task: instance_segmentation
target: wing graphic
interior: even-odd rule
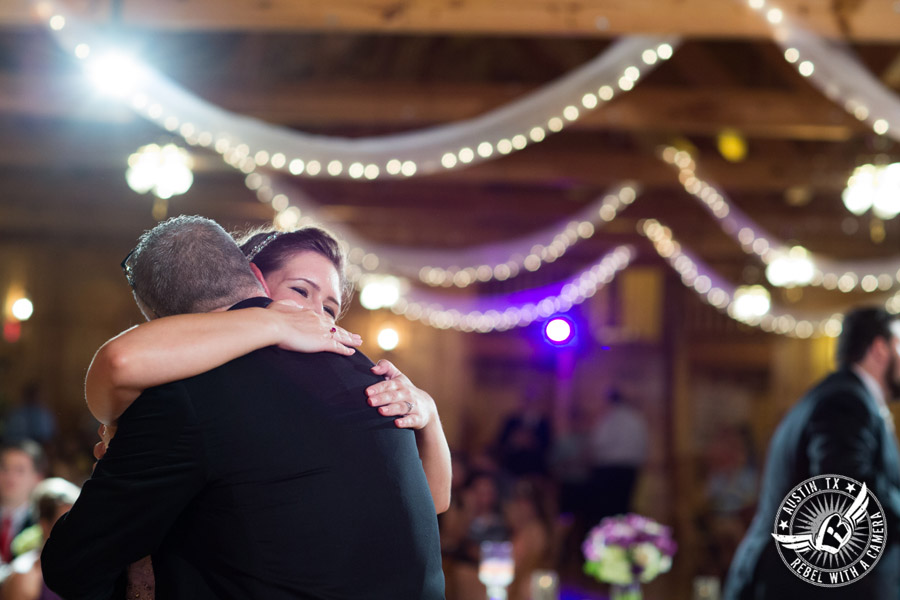
[[[868,505],[867,488],[865,483],[863,483],[858,495],[843,516],[852,523],[856,524],[863,520],[866,515],[866,509]]]
[[[812,534],[792,535],[781,535],[772,533],[772,535],[775,540],[782,544],[783,547],[801,553],[811,550],[813,546],[812,541]]]

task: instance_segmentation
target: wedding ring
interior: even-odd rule
[[[405,416],[410,414],[411,413],[413,409],[413,405],[411,402],[407,401],[405,401],[406,404],[408,408],[408,410]]]

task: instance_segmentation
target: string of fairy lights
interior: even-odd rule
[[[114,91],[138,115],[185,139],[188,144],[211,148],[223,156],[227,163],[248,174],[261,167],[297,176],[360,179],[405,178],[460,168],[501,157],[542,141],[636,85],[645,75],[672,56],[679,39],[671,36],[631,36],[620,39],[590,62],[518,99],[475,118],[405,133],[357,139],[312,135],[231,113],[198,97],[151,68],[126,55],[105,48],[102,38],[88,25],[76,19],[61,6],[47,0],[36,1],[35,11],[47,24],[60,44],[75,55],[98,85]]]
[[[480,332],[501,331],[528,325],[536,320],[549,318],[554,314],[567,311],[591,297],[615,278],[616,274],[628,267],[635,254],[632,247],[623,244],[608,252],[598,261],[566,281],[541,288],[511,294],[451,300],[444,297],[437,297],[424,291],[411,290],[407,295],[398,299],[390,308],[396,314],[441,329],[455,329],[465,332]]]
[[[352,229],[336,224],[332,227],[347,244],[350,276],[355,280],[365,273],[379,271],[414,278],[431,287],[450,287],[465,288],[478,282],[503,281],[514,277],[523,272],[533,272],[563,256],[571,246],[593,237],[597,231],[612,221],[638,198],[641,188],[632,182],[624,182],[614,186],[583,207],[573,216],[539,231],[501,242],[450,250],[385,246],[360,238]],[[320,204],[286,182],[254,171],[245,177],[244,184],[263,202],[271,203],[278,214],[276,225],[283,230],[291,230],[303,224],[319,221]]]
[[[826,95],[859,120],[867,123],[875,134],[888,136],[900,141],[900,99],[878,79],[871,74],[851,53],[829,42],[792,19],[774,2],[767,0],[741,0],[770,25],[775,42],[782,48],[785,60],[794,67],[801,76],[808,79]]]
[[[697,174],[697,163],[690,153],[668,145],[661,152],[662,159],[678,169],[680,182],[688,194],[697,199],[700,203],[719,224],[722,230],[736,241],[747,254],[755,255],[767,265],[767,276],[772,284],[780,287],[810,285],[848,292],[857,288],[868,293],[890,290],[900,282],[900,257],[879,260],[844,262],[832,261],[810,252],[801,246],[789,246],[768,232],[733,204],[723,191]]]
[[[760,286],[734,286],[719,276],[675,239],[671,229],[655,219],[647,219],[638,224],[638,232],[649,239],[657,252],[680,276],[683,284],[697,293],[705,302],[738,321],[760,328],[764,331],[801,338],[823,335],[835,337],[841,332],[841,315],[835,314],[824,316],[797,315],[778,307],[773,307],[767,291]],[[900,293],[891,300],[892,304],[900,302]]]
[[[651,69],[672,56],[680,41],[673,37],[630,36],[619,40],[590,62],[534,92],[473,119],[402,134],[353,140],[306,134],[231,113],[193,95],[159,73],[124,56],[103,51],[103,41],[92,28],[67,14],[64,7],[42,0],[34,6],[62,46],[73,53],[99,87],[108,87],[138,114],[195,146],[216,150],[228,164],[246,174],[245,185],[276,211],[275,225],[288,230],[312,221],[317,205],[303,194],[285,190],[259,169],[297,176],[371,180],[388,177],[408,178],[493,160],[542,141],[623,93],[630,91]],[[416,278],[427,286],[464,288],[479,282],[508,279],[524,272],[533,272],[561,257],[572,245],[589,238],[635,200],[640,188],[631,182],[608,191],[566,222],[511,241],[446,252],[375,245],[358,239],[351,231],[343,230],[350,261],[349,275],[357,282],[384,283],[379,277],[393,278],[403,290],[388,306],[396,313],[435,327],[480,332],[513,328],[567,309],[589,297],[629,264],[635,250],[620,246],[567,282],[528,292],[541,298],[522,302],[514,294],[485,299],[462,299],[409,286],[405,277]],[[815,285],[847,292],[858,288],[867,292],[889,291],[900,279],[900,260],[841,263],[813,255],[801,247],[789,247],[748,218],[714,185],[698,177],[694,156],[670,146],[661,151],[662,159],[676,167],[682,185],[746,251],[767,264],[767,275],[773,285]],[[876,134],[900,137],[892,123],[900,123],[900,102],[849,55],[840,52],[785,17],[783,11],[765,0],[746,1],[772,25],[775,38],[784,48],[785,59],[857,118],[868,122]],[[775,333],[802,337],[839,332],[837,316],[804,318],[770,306],[768,292],[728,284],[685,250],[666,227],[653,219],[642,222],[640,232],[650,239],[658,253],[682,274],[682,282],[729,316]],[[887,300],[888,309],[900,313],[900,291]]]

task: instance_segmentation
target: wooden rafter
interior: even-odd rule
[[[247,30],[396,32],[416,34],[559,35],[608,36],[643,33],[712,37],[766,38],[771,36],[770,27],[742,2],[735,0],[535,0],[476,0],[465,2],[450,0],[337,0],[302,2],[291,0],[276,0],[260,3],[232,0],[123,0],[118,17],[123,24],[174,30]],[[895,40],[900,26],[900,16],[891,2],[884,0],[848,4],[810,0],[782,0],[780,4],[788,15],[800,18],[817,32],[827,36],[862,41]],[[111,13],[109,0],[68,0],[74,13],[95,21],[107,22]],[[29,0],[8,0],[0,5],[0,23],[26,24],[33,22]]]

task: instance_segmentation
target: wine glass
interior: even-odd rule
[[[507,588],[514,579],[514,562],[512,554],[512,543],[507,541],[500,542],[486,541],[481,543],[481,561],[479,567],[479,579],[487,588],[489,600],[507,600]]]

